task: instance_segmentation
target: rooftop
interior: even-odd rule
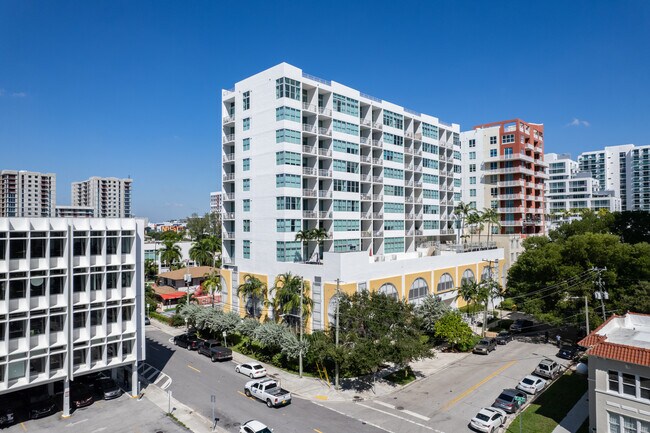
[[[159,278],[165,278],[173,280],[182,280],[187,272],[192,275],[192,278],[199,278],[204,276],[207,274],[212,272],[215,268],[208,266],[199,266],[197,267],[182,268],[172,271],[166,272],[159,274]]]
[[[580,342],[579,344],[589,347],[589,355],[643,365],[650,366],[650,315],[634,313],[628,313],[622,316],[613,315],[609,319]]]

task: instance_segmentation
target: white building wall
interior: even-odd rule
[[[54,216],[56,203],[56,175],[51,173],[43,173],[19,170],[0,170],[0,217],[45,217]]]

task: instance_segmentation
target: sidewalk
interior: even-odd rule
[[[210,433],[215,432],[224,433],[228,433],[226,430],[218,426],[212,431],[212,422],[197,412],[188,407],[174,398],[169,399],[169,394],[158,387],[154,385],[149,385],[144,390],[144,394],[143,398],[145,398],[152,402],[161,409],[165,414],[169,411],[171,406],[172,413],[176,419],[182,423],[194,433]]]
[[[360,399],[367,400],[391,394],[429,376],[468,356],[471,353],[449,353],[435,352],[435,357],[421,360],[411,363],[411,368],[418,377],[415,381],[403,386],[397,385],[380,377],[383,373],[379,373],[373,383],[356,380],[341,380],[341,389],[337,390],[334,387],[334,377],[329,377],[330,383],[318,378],[305,376],[301,378],[296,374],[290,373],[268,364],[265,364],[268,376],[280,381],[282,387],[287,389],[293,394],[305,399],[323,401],[355,401]],[[184,332],[184,329],[174,328],[152,319],[151,325],[170,335],[177,335]],[[233,351],[233,360],[237,363],[245,363],[257,360]],[[384,375],[389,373],[383,371]]]
[[[589,408],[587,400],[588,392],[585,393],[578,401],[559,424],[551,433],[575,433],[582,425],[589,415]]]

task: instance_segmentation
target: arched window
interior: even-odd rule
[[[461,286],[466,283],[471,283],[475,282],[475,276],[472,270],[468,269],[467,269],[463,272],[461,280]]]
[[[440,278],[440,279],[437,286],[437,291],[440,292],[453,289],[454,288],[454,284],[452,276],[448,273],[444,273]]]
[[[415,305],[419,305],[422,301],[428,294],[428,286],[426,282],[423,278],[417,278],[412,284],[409,291],[408,299],[410,303]]]
[[[378,289],[378,293],[382,293],[386,295],[395,299],[398,299],[398,295],[396,287],[393,284],[389,283],[385,283]]]
[[[481,281],[484,281],[490,278],[490,267],[488,266],[484,266],[481,275]]]

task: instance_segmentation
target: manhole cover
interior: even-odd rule
[[[353,401],[361,401],[364,399],[360,396],[357,395],[353,396]]]
[[[165,433],[161,430],[157,430],[157,431],[154,432],[156,433]]]
[[[396,406],[396,409],[401,411],[404,410],[404,407],[400,406]]]

